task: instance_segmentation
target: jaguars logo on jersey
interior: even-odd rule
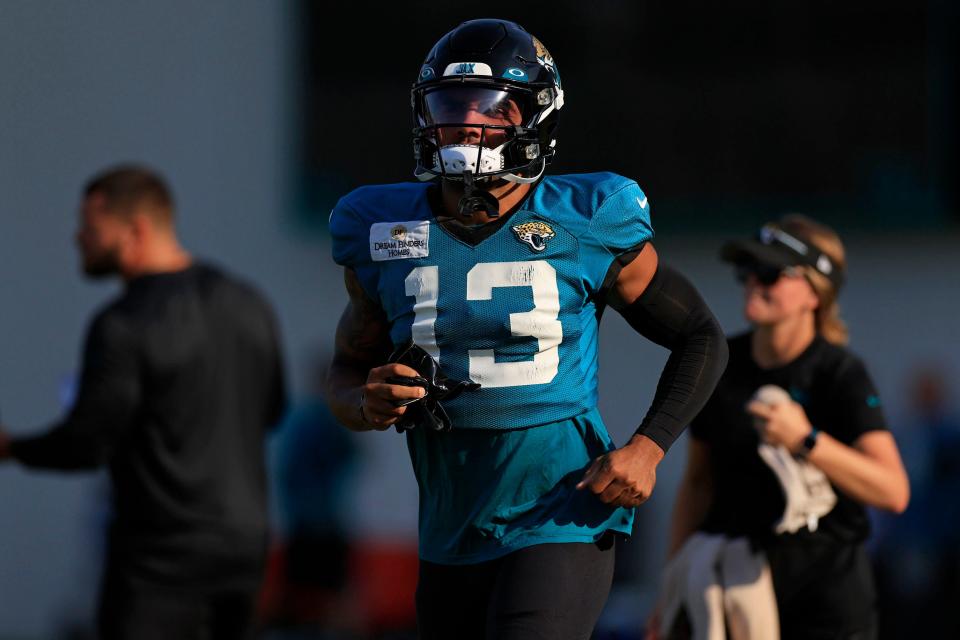
[[[531,249],[537,252],[543,252],[546,248],[546,241],[556,236],[555,233],[549,225],[541,221],[531,221],[525,223],[513,226],[512,229],[520,241],[525,243],[531,247]]]

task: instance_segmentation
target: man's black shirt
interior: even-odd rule
[[[108,463],[114,492],[115,515],[111,533],[111,560],[145,579],[163,582],[241,580],[258,573],[265,547],[267,527],[264,439],[268,428],[279,420],[285,405],[283,366],[274,314],[264,299],[250,287],[205,264],[196,264],[182,271],[141,276],[127,283],[126,291],[93,319],[86,339],[77,400],[66,418],[43,435],[13,441],[12,455],[28,466],[58,469],[84,469]],[[235,574],[222,571],[228,564]]]

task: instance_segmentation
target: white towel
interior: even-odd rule
[[[669,640],[671,630],[681,611],[686,611],[692,628],[692,640],[726,640],[728,628],[731,640],[779,640],[779,619],[770,569],[765,556],[762,552],[752,550],[747,538],[734,538],[698,532],[691,536],[665,569],[661,599],[661,616],[660,636]]]
[[[816,531],[819,519],[831,511],[837,502],[837,498],[827,477],[821,470],[805,460],[796,458],[784,447],[761,443],[758,447],[758,454],[775,473],[782,487],[785,498],[785,511],[775,528],[777,534],[794,533],[805,526],[811,531]]]
[[[758,447],[758,454],[775,473],[783,489],[785,500],[785,511],[775,528],[777,534],[794,533],[805,526],[811,531],[816,531],[820,518],[830,512],[836,504],[837,498],[825,474],[806,460],[794,457],[783,445],[777,446],[762,442]],[[760,402],[770,406],[793,402],[789,393],[781,387],[768,384],[757,389],[750,400]]]

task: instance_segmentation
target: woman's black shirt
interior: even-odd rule
[[[773,369],[760,369],[751,357],[751,332],[729,338],[729,363],[712,397],[691,426],[691,435],[709,445],[713,474],[714,500],[701,530],[735,536],[746,536],[761,544],[772,541],[774,524],[782,517],[785,506],[783,491],[774,473],[757,454],[759,439],[745,406],[755,391],[763,385],[772,384],[786,389],[795,401],[802,405],[812,425],[849,446],[866,431],[887,429],[877,392],[861,360],[845,348],[829,343],[819,335],[802,354],[786,366]],[[805,529],[779,537],[802,538],[812,536],[847,543],[861,542],[869,535],[869,524],[865,508],[834,486],[838,501],[833,510],[821,519],[816,533]]]

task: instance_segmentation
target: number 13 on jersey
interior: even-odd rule
[[[494,349],[468,349],[469,377],[483,387],[508,387],[550,383],[557,374],[559,365],[559,348],[563,335],[559,318],[560,302],[556,271],[547,261],[526,261],[479,263],[473,266],[466,275],[466,299],[470,301],[491,301],[494,287],[530,287],[535,307],[529,311],[509,314],[509,325],[512,335],[532,337],[537,340],[537,349],[530,360],[514,362],[497,362]],[[415,298],[412,339],[439,361],[440,355],[435,332],[440,279],[438,266],[422,266],[412,270],[405,279],[405,294]]]

